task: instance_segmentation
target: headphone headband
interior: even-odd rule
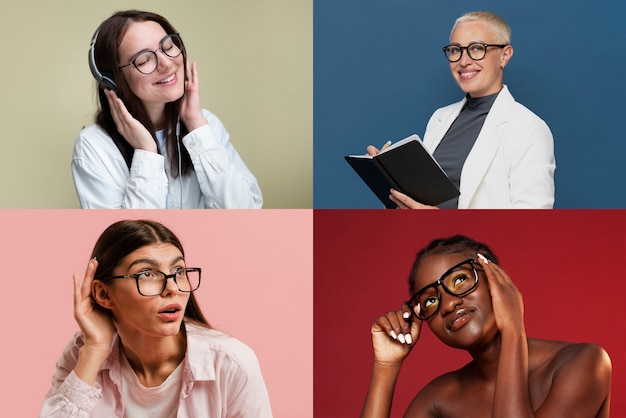
[[[98,27],[93,36],[91,42],[88,56],[90,69],[93,76],[98,82],[102,88],[111,89],[109,90],[117,91],[117,86],[113,79],[113,75],[107,71],[101,72],[97,67],[95,57],[95,45],[100,31],[100,27]]]

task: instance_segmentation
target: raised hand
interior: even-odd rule
[[[374,362],[381,365],[391,366],[401,364],[408,355],[419,338],[422,321],[412,318],[410,309],[404,304],[401,310],[389,312],[377,318],[371,326],[372,341],[374,352]]]
[[[103,309],[99,307],[91,295],[93,282],[98,263],[95,258],[89,261],[82,283],[80,282],[80,278],[74,273],[74,316],[84,337],[86,347],[101,350],[108,353],[111,344],[116,331],[112,316]]]
[[[189,131],[191,131],[199,127],[208,123],[202,114],[202,110],[200,102],[199,83],[196,62],[193,62],[187,66],[187,71],[185,85],[185,92],[182,103],[180,117]]]
[[[123,102],[114,91],[105,89],[105,93],[111,110],[111,114],[114,121],[119,132],[134,149],[140,149],[157,153],[157,146],[150,132],[136,119],[129,113]]]
[[[399,311],[393,311],[379,317],[374,322],[371,327],[372,341],[374,352],[374,363],[368,393],[361,414],[361,418],[370,418],[389,417],[394,388],[401,369],[402,364],[419,338],[421,327],[421,321],[412,318],[410,309],[405,303]]]
[[[497,327],[501,332],[516,331],[524,331],[524,321],[523,317],[524,313],[523,299],[521,293],[508,275],[501,267],[494,263],[489,261],[481,255],[478,255],[479,263],[485,272],[492,299],[492,304]]]

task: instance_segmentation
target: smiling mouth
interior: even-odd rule
[[[172,82],[175,79],[176,75],[175,73],[165,79],[158,82],[156,83],[159,84],[164,84]]]
[[[476,71],[472,71],[468,72],[460,72],[459,74],[461,78],[471,78],[478,74],[478,72]]]

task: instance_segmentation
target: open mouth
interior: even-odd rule
[[[163,309],[158,312],[160,314],[164,314],[169,315],[178,313],[181,309],[180,306],[176,305],[168,305]]]

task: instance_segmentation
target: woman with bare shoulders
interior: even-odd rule
[[[433,241],[418,253],[409,278],[410,300],[402,305],[402,309],[378,317],[371,327],[374,355],[374,363],[370,385],[361,417],[389,417],[395,385],[403,362],[418,342],[422,325],[425,321],[433,333],[446,345],[467,351],[473,359],[461,369],[444,374],[427,384],[414,398],[406,412],[406,417],[588,417],[609,417],[611,362],[605,350],[596,345],[534,339],[526,336],[523,314],[524,308],[521,294],[506,272],[498,264],[498,259],[486,245],[461,235]]]

